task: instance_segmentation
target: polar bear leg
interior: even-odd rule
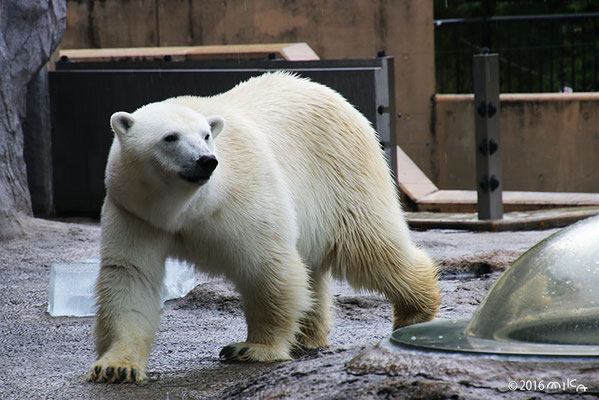
[[[331,276],[329,272],[321,269],[311,269],[310,274],[310,288],[314,297],[314,305],[312,309],[306,313],[302,320],[301,331],[298,337],[299,343],[304,347],[309,349],[322,347],[330,345],[327,338],[331,328],[331,312],[332,302],[329,288]]]
[[[132,215],[121,210],[107,198],[102,215],[102,266],[96,284],[96,292],[98,308],[96,325],[95,329],[97,360],[90,368],[87,374],[88,380],[95,382],[138,382],[146,379],[146,367],[154,337],[159,324],[161,301],[161,289],[164,276],[164,262],[165,256],[162,249],[167,241],[160,233],[142,223]]]
[[[345,262],[333,270],[334,275],[339,278],[345,278],[355,289],[364,289],[381,293],[392,303],[394,310],[394,316],[393,329],[433,319],[439,308],[440,298],[440,290],[437,283],[437,273],[434,264],[427,254],[410,243],[396,242],[391,237],[367,239],[362,242],[369,245],[351,249],[346,248],[342,258]]]
[[[247,269],[259,275],[261,279],[253,279],[249,277],[235,282],[241,294],[243,301],[248,330],[247,341],[239,343],[234,343],[224,347],[220,353],[220,360],[225,361],[274,361],[292,359],[290,354],[292,347],[296,345],[296,335],[299,331],[301,317],[313,306],[308,286],[308,273],[307,268],[302,262],[298,254],[292,254],[286,257],[282,255],[259,266]]]
[[[91,367],[87,376],[90,381],[97,382],[129,382],[142,381],[146,378],[145,371],[155,333],[159,324],[160,304],[160,294],[155,285],[147,282],[147,278],[140,273],[139,269],[133,266],[111,266],[102,266],[97,286],[99,308],[95,332],[97,337],[96,348],[99,358]]]
[[[432,320],[438,311],[441,298],[440,289],[437,283],[437,272],[433,262],[424,251],[414,248],[411,252],[410,262],[406,268],[403,264],[399,269],[397,264],[391,263],[384,266],[381,270],[387,269],[392,278],[385,282],[377,289],[387,297],[393,305],[394,315],[393,330],[409,325]],[[400,289],[407,286],[407,290]]]

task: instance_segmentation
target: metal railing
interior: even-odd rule
[[[582,14],[555,14],[443,19],[435,20],[435,50],[437,93],[472,93],[472,56],[487,49],[500,56],[500,75],[501,93],[522,92],[599,91],[599,13],[584,13]]]

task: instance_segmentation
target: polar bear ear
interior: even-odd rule
[[[214,138],[224,129],[225,123],[224,119],[221,116],[215,115],[208,117],[207,120],[210,126],[211,130],[212,137]]]
[[[127,135],[128,130],[132,127],[135,121],[132,115],[128,113],[124,112],[117,112],[112,115],[110,120],[111,126],[113,130],[119,137],[123,137]]]

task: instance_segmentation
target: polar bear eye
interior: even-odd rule
[[[179,139],[179,135],[176,133],[170,133],[166,135],[165,135],[163,139],[166,142],[171,143],[176,141]]]
[[[210,134],[206,134],[204,137],[205,142],[206,141],[210,139]]]

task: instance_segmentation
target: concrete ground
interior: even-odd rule
[[[143,384],[109,385],[88,383],[82,377],[94,359],[92,331],[94,318],[51,317],[46,313],[50,264],[57,262],[73,262],[99,257],[100,227],[93,223],[68,223],[35,219],[23,221],[27,236],[0,244],[0,272],[2,279],[0,290],[0,399],[211,399],[234,398],[294,399],[441,398],[534,398],[547,394],[533,391],[509,392],[508,381],[518,377],[502,376],[503,361],[495,362],[492,375],[487,365],[476,367],[467,358],[453,357],[454,366],[443,368],[447,356],[433,353],[421,354],[403,350],[393,356],[384,345],[390,333],[392,311],[387,302],[379,296],[355,292],[344,283],[334,284],[335,326],[330,335],[331,347],[301,355],[296,360],[269,364],[222,364],[217,357],[220,349],[229,343],[244,340],[246,328],[237,293],[225,281],[202,277],[197,287],[185,297],[167,302],[148,369],[149,381]],[[525,250],[556,230],[521,232],[478,233],[450,230],[413,232],[414,239],[436,259],[442,270],[443,303],[440,318],[469,317],[500,273]],[[471,373],[456,373],[464,359]],[[569,398],[570,394],[555,393],[550,398]],[[429,368],[429,374],[410,366]],[[385,365],[393,358],[393,369]]]

